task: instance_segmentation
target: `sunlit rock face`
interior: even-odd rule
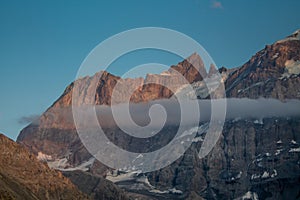
[[[300,50],[300,40],[296,38],[293,35],[285,39],[277,42],[271,45],[268,45],[262,50],[257,53],[246,63],[233,73],[226,81],[227,97],[237,97],[260,98],[258,97],[276,98],[281,100],[294,98],[299,99],[300,95],[299,82],[300,84],[299,72]]]

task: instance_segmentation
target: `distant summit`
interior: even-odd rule
[[[288,42],[286,41],[300,40],[300,29],[298,30],[297,30],[293,33],[285,38],[276,42],[277,43]]]
[[[291,35],[287,37],[291,38],[298,38],[296,39],[300,40],[300,29],[296,30],[298,31],[296,31]]]

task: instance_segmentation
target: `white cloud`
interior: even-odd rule
[[[241,119],[258,119],[260,120],[264,118],[275,117],[296,117],[300,116],[300,100],[293,99],[282,102],[276,99],[249,99],[245,98],[241,99],[233,98],[229,98],[227,101],[227,105],[226,120]],[[181,113],[180,106],[177,101],[168,99],[170,100],[158,100],[146,103],[132,104],[129,108],[131,116],[127,116],[125,111],[127,107],[125,104],[114,105],[114,108],[121,112],[116,113],[122,119],[121,124],[125,127],[131,127],[131,119],[136,123],[141,126],[149,125],[150,121],[152,127],[160,127],[167,115],[166,124],[179,124],[181,117]],[[53,120],[54,124],[60,124],[61,120],[69,123],[73,123],[72,107],[66,108],[58,108],[47,111],[46,117],[54,115],[47,120]],[[102,127],[113,127],[116,125],[114,119],[111,107],[102,105],[96,106],[96,113]],[[94,108],[83,107],[75,108],[82,118],[81,122],[83,126],[90,127],[98,126],[98,123],[93,124],[94,120],[90,119],[95,115],[90,114],[95,112]],[[200,121],[205,122],[211,120],[211,100],[198,100],[198,104],[200,109]],[[183,124],[187,125],[195,122],[194,115],[190,114],[184,118],[182,122]],[[189,102],[186,102],[184,108],[189,110],[188,114],[191,113],[194,109]],[[151,115],[149,115],[150,107],[156,104],[160,105],[164,108],[151,110]],[[216,114],[216,117],[223,115],[217,112],[223,112],[222,108],[221,110],[215,110]],[[165,108],[166,116],[160,111]],[[221,100],[214,100],[216,104]],[[217,121],[222,119],[213,119]]]

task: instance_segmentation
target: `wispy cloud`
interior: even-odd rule
[[[18,123],[22,125],[31,123],[35,121],[39,118],[39,115],[27,115],[29,116],[24,116],[19,118],[18,121]]]
[[[223,9],[223,6],[221,2],[219,1],[212,0],[211,3],[211,7],[215,9]]]

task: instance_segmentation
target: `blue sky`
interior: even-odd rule
[[[149,26],[170,28],[183,33],[195,39],[208,51],[218,66],[234,67],[239,66],[245,62],[257,51],[279,39],[288,35],[300,28],[300,17],[299,13],[300,1],[296,0],[283,1],[275,0],[245,1],[237,0],[221,0],[217,1],[207,0],[178,0],[163,1],[159,0],[143,1],[139,0],[121,1],[34,1],[11,1],[1,0],[0,5],[0,89],[1,93],[0,114],[0,131],[10,137],[15,139],[26,123],[20,123],[21,118],[42,113],[58,98],[68,84],[73,80],[80,65],[89,52],[100,42],[113,35],[129,29]],[[169,65],[178,63],[178,57],[169,55],[160,55],[158,51],[137,53],[135,57],[130,55],[126,58],[118,60],[114,65],[113,72],[118,74],[129,69],[137,64],[156,62]]]

